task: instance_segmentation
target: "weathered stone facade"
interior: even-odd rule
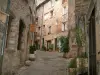
[[[69,17],[68,24],[69,22],[68,26],[69,24],[68,28],[69,27],[70,38],[69,42],[70,40],[70,52],[68,53],[68,57],[73,57],[77,56],[77,52],[78,46],[76,44],[76,38],[75,33],[76,35],[75,30],[76,26],[80,26],[84,31],[85,32],[86,32],[85,29],[84,30],[86,24],[85,21],[88,9],[90,2],[90,0],[69,0],[68,3],[69,7],[68,11],[69,10],[68,16],[69,14],[68,19]],[[84,47],[83,49],[85,50]]]
[[[99,55],[100,51],[100,0],[93,0],[94,2],[95,16],[95,24],[96,32],[95,30],[96,34],[96,63],[97,71],[97,75],[100,75],[100,53]],[[94,9],[92,7],[89,9]]]
[[[31,13],[30,12],[29,6],[32,6],[32,4],[30,4],[32,0],[31,1],[29,0],[30,1],[22,0],[11,0],[10,9],[10,17],[9,22],[11,23],[8,23],[8,31],[7,38],[6,47],[4,51],[4,56],[3,67],[2,72],[3,70],[3,75],[11,75],[15,73],[19,67],[19,66],[24,65],[25,62],[28,58],[28,41],[27,41],[29,29],[29,24],[32,24],[32,19],[30,17]],[[21,26],[23,26],[22,29],[21,28],[20,30]]]
[[[84,17],[85,21],[84,20],[82,21],[80,17],[80,20],[84,23],[81,24],[83,25],[87,28],[85,28],[86,40],[86,48],[85,48],[89,56],[88,59],[89,57],[89,63],[88,67],[89,65],[89,71],[88,69],[89,75],[95,75],[93,74],[99,75],[100,73],[100,68],[99,70],[100,66],[100,54],[99,56],[100,52],[100,38],[99,40],[100,36],[99,37],[100,33],[100,25],[99,27],[100,18],[99,20],[100,14],[99,16],[100,10],[100,1],[98,0],[76,0],[75,2],[76,6],[75,4],[75,17],[76,21],[75,23],[77,24],[77,18],[76,16],[81,17]],[[79,22],[81,21],[78,20],[78,21]],[[78,23],[80,24],[82,23],[80,23]]]
[[[36,6],[38,7],[37,11],[38,22],[37,25],[38,23],[37,27],[37,31],[38,37],[37,35],[37,40],[41,40],[41,42],[38,42],[41,44],[41,48],[42,46],[44,41],[44,45],[47,47],[48,50],[48,41],[52,42],[50,43],[54,45],[54,50],[55,50],[57,49],[58,41],[57,42],[58,37],[63,36],[67,36],[68,34],[68,1],[66,0],[66,4],[64,5],[62,4],[62,0],[56,0],[58,1],[52,0],[44,0],[48,2],[45,2],[45,3],[41,5],[41,2],[40,4],[41,6],[39,7],[40,6]],[[63,25],[64,23],[64,27]]]

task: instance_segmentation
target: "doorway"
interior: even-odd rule
[[[20,19],[19,24],[19,32],[18,43],[17,50],[21,50],[21,46],[23,37],[23,32],[25,28],[25,24],[24,24],[23,20]]]
[[[47,50],[49,50],[49,46],[51,45],[51,40],[50,40],[48,41],[47,42]]]
[[[96,70],[96,37],[95,24],[95,9],[93,9],[90,19],[89,30],[89,75],[97,75]]]
[[[57,38],[55,38],[55,50],[58,51],[57,46]]]

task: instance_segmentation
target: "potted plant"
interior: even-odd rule
[[[69,51],[69,37],[67,37],[61,36],[59,39],[61,44],[60,47],[60,48],[63,53],[63,57],[66,58],[66,53],[70,52]]]
[[[69,62],[68,69],[69,75],[76,75],[77,74],[77,70],[75,69],[77,69],[77,65],[76,58],[75,58],[71,59],[71,61]]]
[[[83,29],[78,26],[76,26],[76,41],[78,48],[78,54],[77,61],[78,73],[79,75],[83,75],[85,73],[86,73],[86,69],[88,64],[86,63],[88,63],[87,60],[87,56],[85,52],[82,52],[83,48],[84,47],[86,43],[85,39],[85,35],[83,31],[81,30]],[[86,74],[85,74],[85,75],[86,75]]]
[[[29,59],[31,60],[35,60],[35,56],[36,46],[34,45],[32,46],[30,46],[29,51],[30,55],[29,53]]]
[[[78,56],[81,54],[83,46],[84,46],[85,42],[85,36],[82,30],[79,26],[76,26],[76,43],[78,47]]]
[[[77,57],[77,66],[79,75],[84,75],[82,74],[87,73],[88,62],[87,55],[84,51],[82,54],[81,52],[81,55]]]

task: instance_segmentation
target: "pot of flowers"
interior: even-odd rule
[[[29,59],[31,60],[35,60],[35,56],[36,46],[34,45],[32,46],[30,46],[29,53]]]
[[[83,75],[83,74],[87,75],[88,62],[87,55],[84,51],[82,54],[81,52],[81,55],[77,57],[77,65],[78,71],[78,75]]]
[[[76,58],[75,58],[71,59],[71,61],[69,63],[68,67],[68,71],[69,75],[76,75],[77,73],[77,67]]]

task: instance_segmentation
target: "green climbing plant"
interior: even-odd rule
[[[78,52],[79,52],[80,48],[85,45],[85,37],[84,33],[80,27],[78,26],[76,26],[76,43],[78,46]],[[77,54],[79,55],[79,53]]]
[[[84,33],[83,33],[81,28],[78,26],[76,28],[76,42],[79,47],[82,47],[84,44]]]
[[[59,39],[59,40],[61,44],[60,46],[62,46],[60,48],[63,53],[64,53],[63,56],[64,57],[66,57],[66,53],[70,52],[69,51],[69,37],[61,36]]]
[[[61,36],[59,39],[61,43],[61,50],[65,53],[69,52],[69,37],[67,37]]]

